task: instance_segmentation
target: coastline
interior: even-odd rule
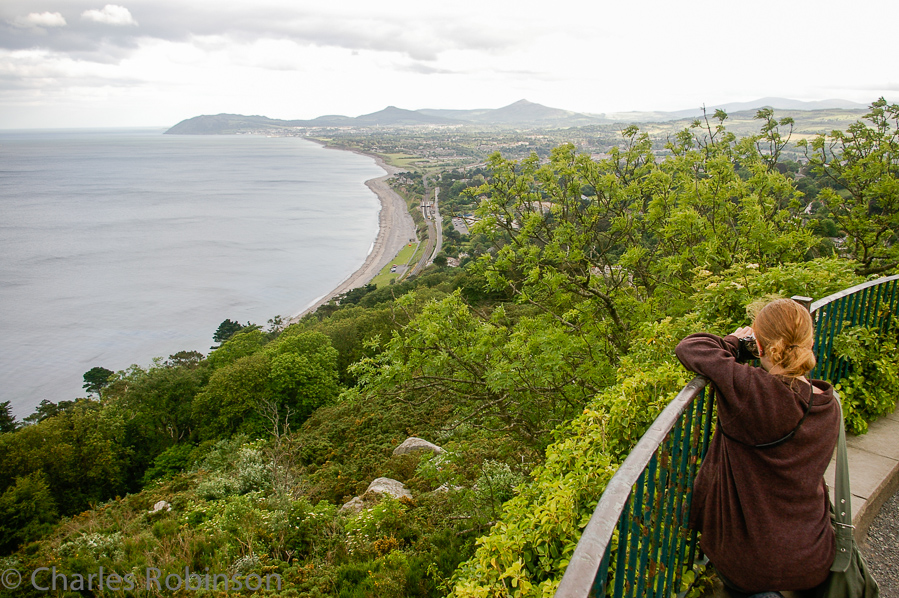
[[[336,296],[365,285],[375,277],[397,254],[405,245],[416,238],[415,225],[409,213],[404,199],[386,184],[388,179],[403,169],[389,165],[379,156],[356,150],[330,147],[315,139],[307,139],[328,149],[340,151],[348,151],[374,159],[376,164],[387,173],[383,176],[365,181],[365,185],[376,195],[380,203],[378,234],[363,264],[354,272],[339,283],[337,287],[288,320],[287,325],[297,322],[306,315],[313,312]]]

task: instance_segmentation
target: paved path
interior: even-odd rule
[[[849,463],[852,500],[853,521],[856,526],[856,539],[862,542],[869,527],[885,501],[891,497],[899,486],[899,412],[894,412],[871,424],[867,433],[860,436],[847,435],[847,450]],[[832,462],[825,475],[828,485],[832,487],[834,463]]]

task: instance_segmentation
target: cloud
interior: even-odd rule
[[[81,15],[83,19],[109,25],[122,26],[135,26],[138,24],[134,19],[128,9],[122,6],[108,4],[101,10],[93,9],[85,11]]]
[[[417,62],[409,64],[397,66],[398,70],[420,74],[430,75],[431,74],[458,74],[457,71],[435,67]]]
[[[287,41],[299,47],[308,46],[396,54],[414,61],[436,63],[447,53],[463,51],[502,53],[529,43],[541,35],[540,24],[510,16],[501,19],[485,17],[472,21],[467,11],[426,5],[410,0],[397,0],[402,6],[386,11],[357,0],[329,4],[302,0],[242,0],[226,3],[210,0],[128,0],[129,8],[116,4],[86,10],[81,0],[42,0],[62,21],[69,20],[65,35],[58,28],[44,33],[33,28],[3,27],[3,19],[10,25],[16,14],[26,14],[33,0],[3,0],[0,4],[0,48],[15,50],[44,48],[82,59],[116,47],[131,52],[149,40],[194,43],[209,37],[224,38],[230,44],[249,45],[262,40]]]
[[[65,19],[61,13],[57,12],[44,12],[40,13],[31,13],[24,17],[18,17],[10,23],[16,27],[23,28],[28,28],[37,27],[41,28],[50,27],[63,27],[67,24]]]

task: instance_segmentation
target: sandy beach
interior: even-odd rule
[[[376,162],[388,174],[369,180],[364,183],[377,195],[381,206],[379,214],[379,231],[372,249],[359,269],[345,279],[332,291],[301,312],[290,319],[289,323],[294,323],[307,314],[313,312],[320,306],[326,303],[336,296],[355,288],[363,286],[373,279],[396,255],[407,243],[416,240],[415,225],[404,201],[386,182],[391,176],[403,170],[387,164],[379,157],[359,152],[354,152],[373,158]]]

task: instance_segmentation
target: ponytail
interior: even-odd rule
[[[767,304],[757,315],[751,327],[773,366],[777,366],[777,373],[793,380],[807,375],[816,366],[816,359],[812,349],[814,340],[814,326],[809,312],[801,305],[790,299],[779,299]]]

